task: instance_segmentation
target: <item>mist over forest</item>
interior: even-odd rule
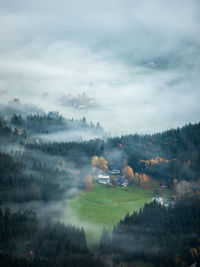
[[[198,0],[178,0],[166,2],[159,0],[76,1],[27,1],[23,0],[13,1],[0,0],[0,266],[5,267],[23,266],[92,267],[127,267],[132,266],[159,267],[195,267],[200,266],[200,107],[200,78],[199,74],[200,60],[199,46],[200,38],[200,4]]]
[[[189,1],[181,0],[165,3],[159,0],[145,1],[103,1],[99,3],[90,0],[84,1],[59,1],[58,5],[51,1],[28,1],[21,0],[17,2],[1,0],[1,22],[0,33],[1,37],[0,52],[0,66],[1,102],[7,101],[15,97],[27,102],[40,104],[46,111],[57,110],[66,117],[80,118],[84,116],[90,121],[96,122],[100,121],[106,131],[116,134],[125,134],[134,132],[143,133],[152,133],[183,125],[190,122],[196,122],[199,118],[199,35],[199,0]],[[84,92],[95,101],[95,109],[79,110],[60,105],[59,99],[70,94],[73,98]]]

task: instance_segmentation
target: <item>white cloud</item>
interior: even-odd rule
[[[0,14],[0,91],[6,90],[7,94],[0,94],[1,102],[13,97],[19,97],[27,101],[37,102],[47,109],[58,109],[68,117],[80,117],[84,116],[95,122],[100,121],[106,129],[117,134],[128,132],[152,132],[184,124],[190,121],[194,122],[199,119],[200,109],[198,105],[200,80],[198,75],[200,59],[199,53],[199,25],[200,19],[198,11],[200,6],[199,2],[194,0],[189,1],[179,0],[169,2],[159,0],[145,1],[120,0],[116,1],[52,1],[6,1],[0,0],[1,9]],[[84,91],[96,99],[100,107],[94,110],[84,111],[79,111],[58,106],[56,101],[42,102],[41,95],[45,91],[49,92],[53,99],[66,93],[77,94]],[[159,65],[152,69],[143,66],[147,61],[153,61]]]

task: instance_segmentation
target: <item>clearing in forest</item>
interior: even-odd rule
[[[145,203],[151,202],[153,197],[154,191],[157,186],[154,182],[149,190],[145,189],[136,185],[129,185],[126,190],[120,186],[111,189],[105,185],[94,183],[93,186],[93,191],[89,192],[82,192],[77,196],[71,199],[67,200],[67,208],[65,220],[65,223],[75,225],[80,227],[84,227],[86,234],[88,244],[90,248],[98,246],[99,239],[101,235],[103,227],[105,226],[107,230],[112,231],[113,225],[120,221],[128,212],[133,214],[133,211],[137,211],[144,206]]]

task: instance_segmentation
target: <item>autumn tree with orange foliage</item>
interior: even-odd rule
[[[102,170],[103,171],[107,171],[108,169],[107,163],[108,164],[106,159],[103,157],[98,158],[97,156],[93,156],[91,160],[91,163],[92,167],[98,168]]]
[[[104,157],[100,157],[98,165],[99,169],[101,169],[103,171],[107,171],[108,169],[108,165],[107,167],[108,162],[107,161]]]
[[[92,167],[93,167],[97,168],[99,163],[99,159],[98,156],[93,156],[91,160],[91,163]]]
[[[85,178],[85,190],[88,191],[92,191],[93,189],[93,182],[92,177],[89,173]]]
[[[150,188],[148,184],[149,179],[147,175],[145,174],[141,174],[140,177],[140,186],[146,189],[149,189]]]
[[[142,182],[144,182],[144,183],[148,181],[149,179],[147,175],[146,174],[142,174],[141,177]]]
[[[134,177],[133,169],[129,166],[127,166],[129,165],[125,166],[122,172],[125,178],[129,179],[129,181],[132,181]]]

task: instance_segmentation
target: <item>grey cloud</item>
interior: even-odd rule
[[[135,132],[154,132],[199,120],[200,109],[197,101],[200,95],[199,84],[200,84],[199,69],[200,57],[199,53],[200,19],[200,3],[196,0],[187,1],[183,0],[169,1],[156,0],[148,1],[113,0],[105,1],[52,1],[10,1],[0,0],[1,9],[0,14],[0,92],[7,92],[0,95],[0,103],[13,97],[20,97],[25,101],[37,103],[47,110],[58,109],[64,116],[79,118],[85,116],[88,121],[100,121],[107,131],[117,134]],[[95,99],[100,108],[93,110],[81,111],[58,106],[57,98],[69,93],[76,95],[84,91]],[[41,96],[44,91],[48,92],[51,97],[49,103],[43,101]]]

